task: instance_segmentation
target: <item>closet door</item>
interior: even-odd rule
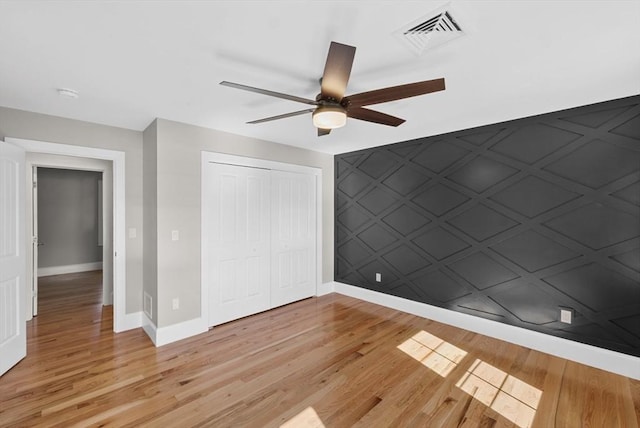
[[[269,309],[270,305],[270,175],[268,170],[213,163],[209,165],[206,178],[211,181],[212,208],[206,211],[209,234],[202,239],[209,239],[209,244],[211,259],[208,267],[211,280],[209,291],[209,325],[216,325]]]
[[[272,220],[271,239],[272,254],[271,259],[271,306],[275,307],[313,296],[316,292],[316,189],[315,176],[279,171],[272,171],[271,176],[271,216]]]

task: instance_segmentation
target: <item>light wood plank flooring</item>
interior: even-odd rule
[[[640,382],[466,331],[340,295],[313,298],[220,326],[204,334],[156,349],[141,329],[113,334],[111,308],[100,306],[100,274],[95,272],[43,278],[40,289],[40,315],[28,324],[28,356],[0,379],[0,427],[39,426],[262,427],[352,427],[639,427]]]

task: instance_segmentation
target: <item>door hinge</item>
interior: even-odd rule
[[[33,188],[36,189],[37,187],[37,183],[38,182],[34,181],[33,181],[32,185],[33,183]]]

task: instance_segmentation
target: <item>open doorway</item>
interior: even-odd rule
[[[113,304],[113,223],[113,161],[106,160],[31,152],[26,153],[26,168],[33,184],[31,196],[27,193],[27,210],[28,222],[31,226],[32,245],[28,249],[27,259],[30,266],[27,280],[31,285],[27,290],[28,300],[27,319],[37,315],[40,309],[41,283],[47,286],[54,283],[58,290],[63,290],[62,283],[69,281],[82,282],[82,272],[94,272],[87,279],[87,287],[97,288],[99,306]]]
[[[74,159],[105,160],[111,163],[110,178],[105,175],[103,182],[105,186],[109,183],[112,187],[112,198],[111,198],[113,218],[111,224],[113,237],[109,255],[103,260],[103,264],[110,263],[113,282],[112,296],[113,302],[113,331],[120,332],[142,326],[142,312],[126,313],[126,257],[125,234],[125,153],[121,151],[91,147],[47,142],[9,137],[5,137],[5,142],[23,149],[28,154],[40,154],[61,155]],[[28,295],[24,309],[27,319],[31,319],[32,311],[31,299],[32,269],[27,269],[23,290]],[[25,209],[26,225],[31,223],[31,215],[30,198],[25,198],[23,193],[21,197],[27,200]],[[31,235],[26,242],[26,261],[32,260],[32,248]],[[31,184],[31,164],[25,170],[29,172],[25,177],[27,183]]]
[[[56,311],[61,302],[68,306],[74,302],[84,305],[87,301],[99,306],[112,304],[112,277],[109,264],[103,276],[103,260],[109,256],[104,254],[109,247],[112,239],[109,227],[104,228],[104,221],[112,216],[109,203],[105,204],[103,198],[111,196],[103,191],[103,176],[111,167],[107,161],[100,161],[103,170],[95,170],[99,165],[92,161],[70,160],[58,156],[54,157],[28,156],[33,164],[32,213],[33,258],[32,315],[36,316],[45,308]],[[37,166],[43,162],[59,164],[74,164],[74,168],[49,167]],[[93,296],[86,301],[75,298],[86,294]],[[68,293],[73,298],[60,300],[60,295]],[[93,166],[92,170],[78,169],[82,166]]]

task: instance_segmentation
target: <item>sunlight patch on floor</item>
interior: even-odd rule
[[[422,330],[398,346],[397,348],[418,361],[439,375],[445,377],[463,360],[467,353],[461,349],[423,330]]]
[[[281,428],[326,428],[322,421],[317,414],[313,407],[308,407],[283,424],[282,423]]]
[[[481,360],[477,359],[461,379],[455,385],[488,407],[494,410],[521,428],[526,428],[531,426],[542,395],[542,391],[499,369]]]

